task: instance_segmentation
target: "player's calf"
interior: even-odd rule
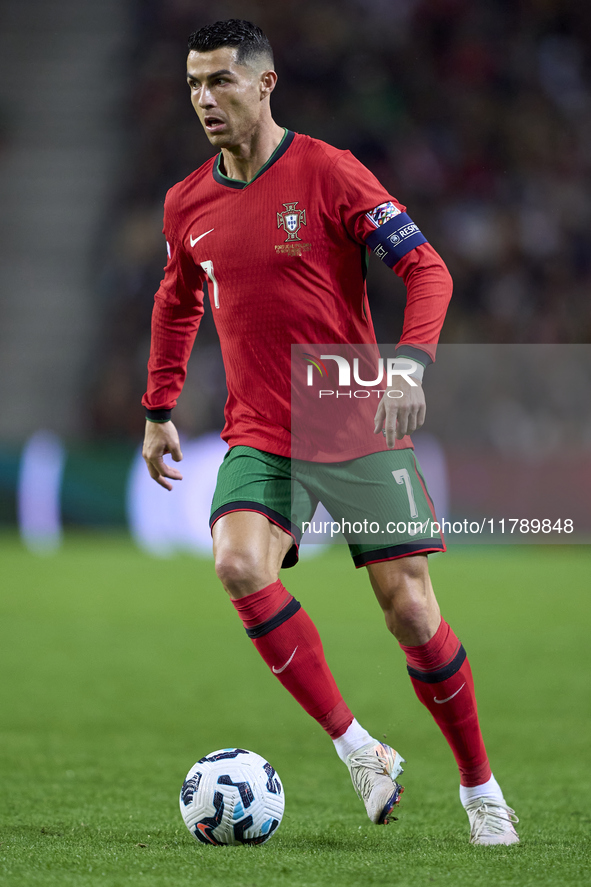
[[[353,721],[353,716],[343,699],[325,659],[321,640],[315,625],[297,600],[285,588],[279,579],[259,591],[232,602],[257,650],[272,672],[303,708],[314,718],[332,738],[340,737]]]

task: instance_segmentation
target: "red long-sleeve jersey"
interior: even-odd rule
[[[405,209],[354,156],[310,137],[287,131],[281,143],[253,180],[247,183],[227,178],[220,170],[220,155],[211,159],[168,192],[163,219],[169,259],[154,303],[148,389],[142,401],[149,419],[168,419],[183,386],[189,357],[204,309],[204,285],[207,280],[209,300],[220,340],[228,390],[222,438],[231,446],[243,444],[283,456],[290,456],[290,353],[292,344],[372,344],[376,342],[364,281],[369,248],[394,269],[408,288],[402,338],[397,353],[431,363],[451,293],[451,279],[443,262],[405,213]],[[410,445],[407,437],[398,446]]]

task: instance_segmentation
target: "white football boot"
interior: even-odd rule
[[[514,810],[501,801],[490,798],[478,798],[465,806],[470,824],[470,844],[487,846],[496,845],[509,845],[520,842],[514,826],[519,821]]]
[[[396,778],[403,770],[401,765],[405,762],[401,755],[388,745],[373,741],[348,755],[346,762],[357,795],[364,801],[367,813],[371,821],[376,824],[388,824],[390,817],[393,807],[398,804],[403,787],[396,782]]]

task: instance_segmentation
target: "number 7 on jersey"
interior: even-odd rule
[[[219,287],[214,272],[213,263],[210,259],[200,263],[208,278],[213,283],[213,295],[215,308],[219,309]]]

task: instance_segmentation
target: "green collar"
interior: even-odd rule
[[[230,188],[242,190],[246,188],[262,175],[285,153],[291,144],[295,135],[294,131],[285,130],[282,139],[267,161],[260,168],[252,179],[248,182],[230,178],[220,171],[221,151],[214,163],[213,170],[213,177],[216,182]]]

